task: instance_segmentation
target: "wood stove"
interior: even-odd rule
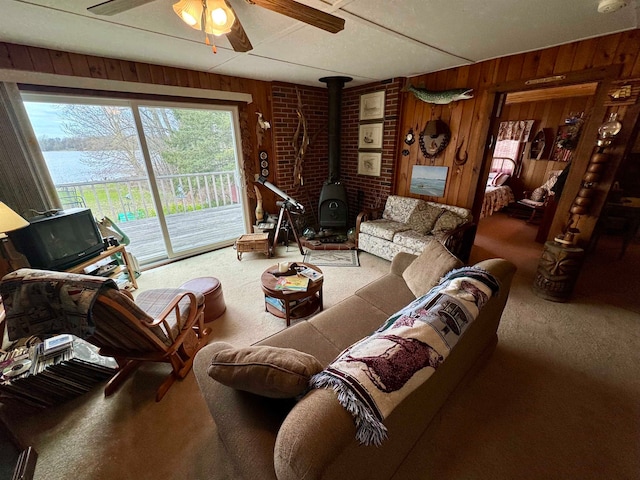
[[[319,203],[319,222],[321,228],[342,229],[346,228],[348,223],[348,207],[346,191],[344,187],[341,183],[324,183],[320,196]]]
[[[337,76],[333,77],[324,77],[319,80],[327,84],[328,92],[328,113],[329,121],[328,126],[329,160],[329,179],[324,183],[319,200],[319,224],[321,229],[346,229],[348,225],[348,206],[346,190],[344,186],[340,181],[340,158],[341,110],[342,89],[345,83],[353,79],[349,77]]]

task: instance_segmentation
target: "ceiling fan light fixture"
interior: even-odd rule
[[[230,32],[232,26],[236,19],[234,12],[229,8],[224,0],[206,0],[206,7],[212,22],[207,22],[206,28],[205,32],[216,35],[223,35]]]
[[[181,0],[173,5],[173,10],[181,20],[191,27],[197,30],[201,30],[202,2],[201,0]]]
[[[195,29],[203,31],[207,34],[222,35],[229,33],[236,18],[234,12],[229,8],[224,0],[181,0],[173,5],[173,10],[186,24]],[[202,14],[206,11],[206,15]]]
[[[181,16],[182,20],[190,26],[194,26],[198,23],[196,19],[187,12],[182,12]]]

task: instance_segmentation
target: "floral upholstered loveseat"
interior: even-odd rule
[[[431,241],[439,241],[466,264],[468,260],[475,233],[476,227],[470,210],[465,208],[421,200],[421,199],[392,195],[387,198],[381,218],[376,218],[375,212],[365,211],[358,215],[356,225],[356,236],[357,248],[391,261],[397,253],[402,252],[419,255]]]

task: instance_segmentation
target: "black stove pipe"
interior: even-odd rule
[[[328,90],[328,130],[329,178],[327,183],[337,183],[340,178],[341,133],[341,113],[342,89],[345,83],[351,81],[352,77],[338,76],[332,77],[324,77],[319,79],[319,81],[326,83]]]

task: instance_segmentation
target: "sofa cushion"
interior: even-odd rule
[[[433,287],[438,284],[441,278],[452,269],[462,267],[463,263],[446,249],[440,242],[433,242],[430,247],[424,250],[405,270],[402,276],[409,288],[417,298],[425,294]]]
[[[431,242],[435,241],[435,237],[432,235],[424,235],[412,230],[408,230],[403,232],[398,232],[394,237],[394,243],[406,248],[418,254],[422,252]]]
[[[425,203],[421,203],[412,213],[409,219],[408,224],[411,229],[421,234],[426,234],[430,233],[438,218],[444,211],[442,207]]]
[[[286,328],[255,343],[254,345],[266,345],[274,347],[290,348],[295,345],[297,351],[308,353],[318,359],[325,366],[328,364],[340,353],[341,349],[337,347],[328,339],[323,335],[308,321],[299,321]]]
[[[356,295],[352,295],[308,320],[319,332],[338,348],[340,352],[350,345],[367,336],[381,325],[389,315]]]
[[[297,396],[306,391],[309,378],[314,374],[322,370],[323,366],[314,356],[291,348],[274,347],[265,345],[237,348],[219,341],[220,346],[213,355],[207,371],[208,375],[219,382],[230,387],[270,398],[289,398]]]
[[[387,316],[391,315],[415,299],[413,292],[408,287],[402,276],[394,273],[388,273],[388,274],[365,286],[356,291],[354,294],[384,312]],[[396,262],[397,255],[393,261]]]
[[[362,250],[390,261],[392,261],[395,256],[405,248],[398,244],[388,240],[385,240],[375,236],[360,232],[358,239],[358,248]],[[420,253],[418,252],[407,252],[410,253]]]
[[[386,240],[392,241],[395,234],[401,231],[407,230],[410,228],[407,224],[385,219],[378,219],[370,221],[363,222],[360,227],[360,232],[374,236]]]
[[[433,234],[450,231],[467,222],[466,220],[455,213],[451,211],[447,210],[438,217],[432,231]]]
[[[414,198],[394,195],[389,195],[385,203],[385,207],[381,218],[407,224],[412,213],[420,203],[424,203],[422,200]]]

